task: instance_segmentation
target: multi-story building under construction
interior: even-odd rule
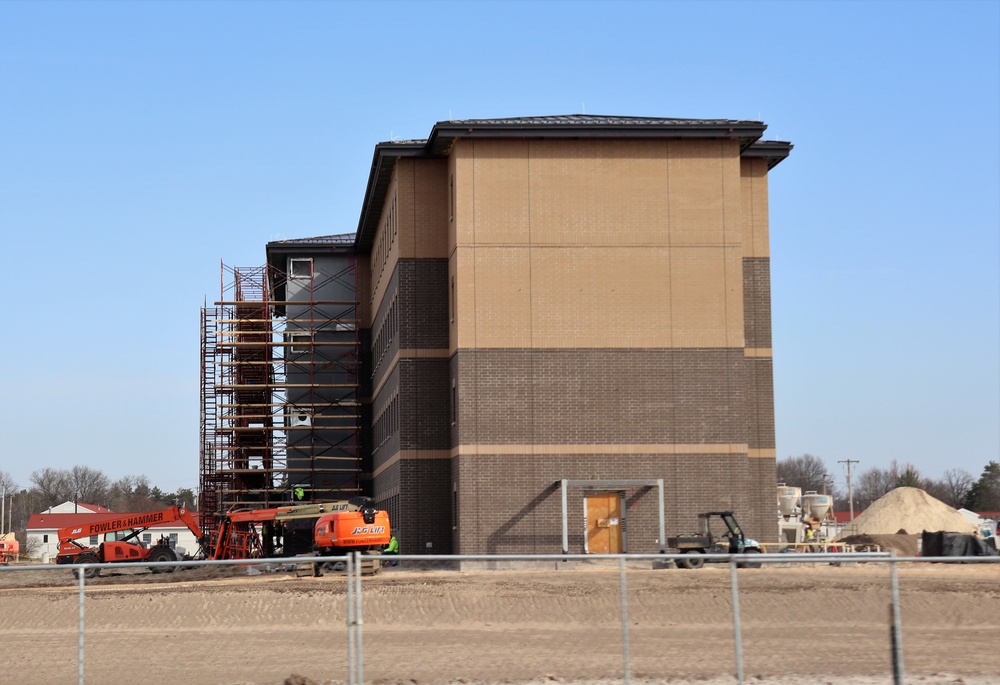
[[[203,318],[203,509],[260,505],[301,495],[320,500],[364,492],[389,510],[404,553],[657,551],[667,534],[693,528],[699,511],[734,509],[749,534],[767,540],[775,537],[775,471],[767,173],[790,153],[790,143],[762,140],[765,124],[749,121],[570,116],[439,122],[426,140],[378,143],[356,233],[268,244],[266,268],[231,271],[223,297]]]

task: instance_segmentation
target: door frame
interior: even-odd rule
[[[626,492],[621,490],[591,490],[583,493],[582,497],[583,511],[583,521],[584,533],[583,538],[585,555],[591,553],[589,547],[588,509],[587,511],[588,499],[591,496],[604,495],[618,497],[620,516],[619,527],[621,542],[621,553],[627,553],[626,502]]]
[[[572,487],[580,487],[592,490],[602,490],[613,491],[620,488],[655,487],[658,491],[659,527],[659,550],[661,554],[665,553],[665,531],[664,478],[656,479],[611,479],[607,480],[595,479],[588,480],[562,479],[556,482],[560,485],[561,497],[562,521],[562,552],[569,555],[568,489]]]

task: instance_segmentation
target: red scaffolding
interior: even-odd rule
[[[321,284],[310,283],[309,299],[278,303],[269,296],[267,267],[230,267],[221,265],[221,299],[203,308],[201,318],[201,373],[200,510],[206,531],[218,531],[223,515],[234,508],[268,508],[289,500],[289,484],[294,482],[308,490],[335,492],[342,498],[360,494],[361,473],[357,303],[353,301],[320,301],[313,297]],[[352,339],[327,342],[316,340],[317,331],[353,331]],[[306,314],[295,319],[274,315],[291,303]],[[305,346],[309,354],[292,356],[285,352],[293,346]],[[297,339],[288,330],[310,330],[308,341]],[[322,382],[332,368],[344,382]],[[353,260],[348,273],[335,274],[330,279],[353,279]],[[289,406],[289,392],[296,394],[294,406]],[[289,440],[289,436],[305,434],[305,439]],[[286,276],[271,273],[272,279]]]

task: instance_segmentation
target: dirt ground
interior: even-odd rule
[[[585,562],[571,568],[519,570],[393,568],[363,579],[362,632],[363,681],[375,685],[469,685],[479,683],[595,685],[622,682],[625,674],[620,575],[617,567]],[[346,578],[329,573],[318,579],[278,567],[233,570],[214,567],[156,575],[146,572],[108,573],[87,583],[84,604],[84,678],[89,684],[184,683],[195,685],[298,685],[343,683],[348,680]],[[868,685],[893,683],[889,628],[890,574],[887,566],[871,563],[838,567],[818,565],[740,570],[738,576],[745,682],[778,685],[835,684]],[[629,673],[631,682],[716,685],[736,683],[732,595],[728,568],[707,566],[699,570],[657,570],[638,565],[626,572]],[[1000,564],[900,565],[902,644],[907,683],[984,685],[1000,683]],[[46,684],[76,682],[78,673],[79,591],[69,570],[0,570],[0,642],[4,659],[0,683]]]

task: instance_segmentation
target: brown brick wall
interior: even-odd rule
[[[686,455],[565,455],[542,457],[535,455],[486,455],[457,456],[453,469],[458,487],[458,505],[461,534],[456,537],[456,553],[558,553],[561,549],[561,498],[558,481],[562,479],[664,479],[666,532],[668,536],[697,529],[697,512],[733,509],[749,536],[762,540],[776,539],[774,504],[771,500],[769,518],[760,508],[764,504],[752,495],[761,478],[770,477],[762,466],[766,460],[755,460],[737,455],[694,454]],[[655,487],[621,489],[626,495],[626,552],[651,554],[659,550],[658,496]],[[569,551],[577,554],[583,550],[583,488],[571,488],[568,493]],[[773,501],[773,484],[766,489]]]
[[[455,552],[452,545],[453,537],[451,503],[452,499],[451,472],[451,460],[447,458],[437,459],[404,459],[400,461],[400,477],[405,486],[400,489],[400,514],[398,525],[401,554],[449,554]]]
[[[401,430],[400,444],[402,450],[449,450],[451,446],[451,426],[449,414],[449,361],[445,359],[402,359],[399,365],[400,382]]]
[[[773,457],[748,459],[748,482],[755,487],[748,488],[749,508],[756,517],[745,522],[748,531],[755,531],[754,537],[762,542],[776,541],[778,535],[777,531],[776,476],[776,463]]]
[[[398,265],[398,282],[400,307],[412,315],[401,319],[401,348],[406,349],[447,349],[449,345],[448,330],[448,261],[444,259],[402,259]]]
[[[747,444],[747,431],[745,361],[742,350],[566,350],[461,350],[457,353],[454,375],[457,379],[459,415],[458,444]]]
[[[771,324],[770,260],[766,258],[743,259],[743,288],[745,344],[746,348],[763,348],[768,349],[772,347]]]
[[[773,391],[773,363],[771,358],[764,357],[746,359],[747,387],[748,444],[751,449],[772,451],[776,448]]]

